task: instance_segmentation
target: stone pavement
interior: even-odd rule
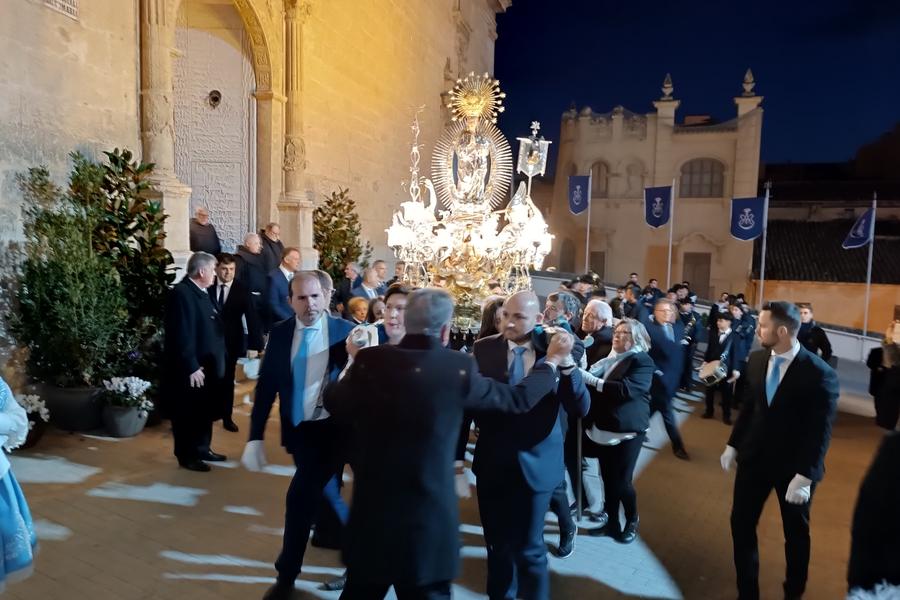
[[[279,549],[284,497],[292,467],[278,444],[276,417],[270,420],[266,444],[271,466],[268,473],[248,473],[236,465],[248,430],[244,407],[236,415],[243,432],[234,435],[215,427],[213,448],[234,459],[204,474],[178,469],[171,453],[172,443],[167,423],[147,430],[135,439],[121,440],[51,431],[34,450],[15,452],[12,467],[22,484],[38,525],[41,546],[32,578],[8,588],[5,597],[20,600],[51,599],[258,599],[274,578],[273,561]],[[637,483],[641,525],[639,541],[626,547],[604,538],[578,537],[575,555],[564,561],[550,556],[552,598],[626,598],[630,597],[708,599],[735,598],[728,519],[733,475],[723,474],[717,463],[729,430],[721,422],[700,420],[694,413],[698,398],[686,396],[679,402],[682,431],[693,460],[685,462],[674,459],[657,417],[640,460]],[[813,550],[808,599],[842,598],[849,547],[849,527],[858,486],[881,436],[869,418],[841,413],[835,430],[824,482],[816,492],[812,516]],[[473,498],[461,502],[462,573],[454,585],[456,599],[483,598],[486,562],[476,504]],[[780,521],[775,500],[771,497],[759,528],[763,598],[779,598],[784,565]],[[338,598],[338,594],[318,591],[315,586],[342,571],[337,552],[310,548],[296,598]],[[556,547],[556,525],[548,517],[547,542]]]

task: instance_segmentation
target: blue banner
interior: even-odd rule
[[[661,187],[649,187],[644,189],[645,218],[648,225],[653,228],[658,228],[669,222],[671,214],[672,186],[665,186]]]
[[[732,199],[730,232],[733,237],[739,240],[746,241],[753,240],[762,235],[765,224],[764,217],[765,197],[756,197],[752,198],[736,198]]]
[[[574,214],[579,214],[587,209],[590,202],[590,176],[583,175],[577,176],[569,176],[568,196],[570,211]]]
[[[873,223],[874,209],[870,208],[862,215],[856,221],[841,246],[845,249],[851,249],[863,247],[869,243],[871,239],[873,231]]]

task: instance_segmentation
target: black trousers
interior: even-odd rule
[[[200,388],[185,387],[179,390],[178,396],[171,405],[171,419],[174,442],[174,454],[180,464],[185,464],[199,459],[200,454],[209,449],[209,444],[212,436],[213,406],[215,399],[216,389],[219,384],[215,378],[207,375],[204,386]]]
[[[525,600],[549,600],[549,578],[546,546],[543,539],[544,519],[549,507],[552,491],[536,491],[530,488],[520,472],[508,474],[481,474],[477,488],[478,503],[488,556],[487,594],[491,600],[500,600],[510,598],[521,598]]]
[[[660,412],[663,418],[665,429],[673,447],[675,450],[684,448],[683,440],[680,434],[672,405],[672,398],[665,390],[661,384],[657,384],[655,378],[651,389],[650,416],[652,417],[655,412]]]
[[[707,414],[714,414],[715,395],[718,391],[720,395],[723,419],[730,419],[733,400],[733,387],[736,383],[730,383],[724,380],[712,386],[708,386],[705,393],[706,411]]]
[[[220,417],[225,421],[231,421],[233,416],[236,364],[239,357],[226,354],[225,373],[220,385]]]
[[[581,478],[582,509],[587,509],[590,505],[590,501],[584,479],[584,474],[587,469],[587,462],[584,457],[584,442],[582,447],[583,452],[581,461],[579,463],[577,449],[578,435],[584,436],[583,432],[579,432],[577,418],[573,417],[568,417],[568,429],[564,443],[564,461],[566,469],[573,487],[573,495],[577,494],[577,484],[578,478]]]
[[[560,532],[576,530],[576,526],[570,512],[567,491],[567,487],[565,479],[554,489],[551,496],[549,508],[557,517],[559,522]]]
[[[398,600],[449,600],[451,596],[451,584],[448,580],[425,585],[415,586],[393,585]],[[354,580],[352,573],[349,573],[347,582],[340,596],[340,600],[382,600],[392,585],[361,582]]]
[[[310,531],[321,509],[326,486],[333,482],[343,461],[337,451],[337,427],[327,418],[321,421],[302,422],[298,427],[301,433],[298,446],[290,449],[297,467],[287,492],[283,546],[275,565],[279,582],[293,582],[300,572]]]
[[[454,460],[460,461],[464,461],[472,423],[473,421],[473,417],[471,413],[466,412],[463,417],[463,421],[458,440]]]
[[[613,533],[620,533],[619,506],[623,507],[626,524],[638,520],[636,493],[633,484],[633,476],[636,463],[646,434],[641,432],[637,437],[627,441],[623,441],[616,445],[602,445],[598,444],[594,446],[600,465],[600,473],[602,478],[604,490],[604,509],[609,517],[608,528]]]
[[[773,467],[767,465],[739,464],[735,481],[731,525],[739,600],[758,600],[760,596],[758,583],[759,563],[758,543],[756,530],[763,507],[771,491],[775,490],[781,512],[785,542],[786,575],[784,590],[786,597],[800,597],[805,590],[810,553],[810,542],[809,525],[811,501],[801,505],[790,504],[785,499],[787,488],[795,474],[778,474]],[[814,494],[816,483],[811,487]]]
[[[680,383],[680,386],[689,390],[692,386],[694,379],[693,375],[694,371],[694,364],[693,359],[696,347],[696,345],[692,344],[686,347],[686,354],[684,367]]]

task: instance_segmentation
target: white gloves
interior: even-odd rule
[[[721,466],[724,471],[728,472],[736,462],[736,458],[737,452],[735,448],[729,445],[727,445],[725,450],[720,458],[720,462]]]
[[[593,375],[588,371],[584,369],[580,369],[581,373],[584,383],[587,387],[593,387],[599,391],[602,391],[604,380]]]
[[[558,364],[559,369],[564,369],[569,368],[575,366],[574,360],[570,354],[565,357],[565,359]]]
[[[263,440],[252,440],[247,443],[243,452],[241,459],[241,464],[248,470],[257,472],[262,471],[267,464],[264,448],[264,444]]]
[[[456,471],[455,478],[455,490],[458,498],[471,498],[471,490],[467,471],[469,470],[464,467],[463,461],[456,461],[455,464]]]
[[[787,491],[785,495],[785,499],[789,504],[801,505],[809,502],[811,495],[811,480],[797,473],[789,484]]]

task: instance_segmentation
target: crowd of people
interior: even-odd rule
[[[543,532],[546,512],[555,512],[561,525],[556,554],[564,559],[575,551],[578,506],[593,525],[582,532],[628,544],[637,539],[640,519],[632,475],[653,414],[660,412],[676,458],[691,460],[675,420],[673,401],[678,391],[697,388],[696,348],[706,342],[699,369],[706,395],[704,418],[714,418],[717,397],[723,422],[734,427],[720,462],[726,472],[738,464],[731,520],[739,598],[759,598],[756,525],[770,491],[777,492],[786,538],[785,597],[798,598],[804,593],[808,571],[810,500],[821,477],[839,393],[828,337],[813,319],[812,306],[770,301],[756,316],[741,295],[722,294],[703,323],[688,281],[663,292],[653,278],[642,288],[635,272],[608,302],[604,284],[589,272],[548,295],[543,306],[531,291],[485,299],[480,330],[460,333],[452,328],[453,300],[440,288],[411,289],[403,282],[404,264],[389,281],[384,260],[363,269],[349,262],[337,287],[323,271],[299,271],[299,251],[283,247],[279,262],[266,272],[263,244],[278,241],[277,225],[271,224],[260,234],[248,234],[237,255],[196,252],[189,261],[187,277],[175,287],[167,312],[167,372],[180,409],[172,410],[176,457],[183,468],[208,471],[206,462],[225,459],[211,450],[211,422],[226,415],[231,399],[236,358],[260,351],[267,336],[242,464],[255,471],[266,466],[263,438],[274,400],[279,399],[281,442],[298,468],[288,490],[283,544],[276,565],[278,580],[263,598],[290,598],[312,530],[314,544],[342,548],[347,572],[325,589],[343,589],[342,598],[381,598],[392,585],[400,598],[447,598],[458,568],[457,497],[471,495],[464,457],[474,436],[475,491],[487,549],[487,591],[489,598],[549,598],[549,580]],[[594,499],[584,479],[589,461],[597,461],[604,497]],[[350,507],[341,496],[342,474],[348,464],[355,475]]]

